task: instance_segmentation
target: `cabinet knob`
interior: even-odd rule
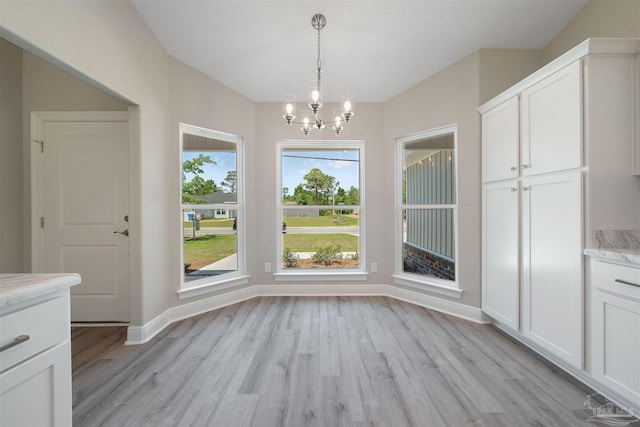
[[[510,169],[510,171],[516,171],[517,169],[517,167],[515,166],[511,166]]]
[[[522,186],[522,191],[528,191],[529,189],[529,187],[528,186],[524,186],[523,188]]]
[[[510,188],[511,192],[516,192],[517,190],[517,188],[516,187],[512,187]]]
[[[531,166],[528,164],[524,164],[520,167],[523,169],[529,168]]]

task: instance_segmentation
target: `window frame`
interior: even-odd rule
[[[459,249],[460,245],[458,217],[459,193],[458,144],[457,124],[452,124],[423,131],[402,137],[396,138],[394,225],[395,233],[395,272],[392,277],[395,284],[411,287],[458,299],[462,297],[462,291],[459,287],[459,274],[460,270],[459,261]],[[436,210],[439,209],[451,209],[453,213],[453,220],[455,268],[455,280],[451,281],[435,277],[427,276],[405,272],[403,268],[403,234],[402,219],[404,210]],[[453,134],[454,148],[455,198],[455,204],[427,205],[416,205],[403,203],[403,186],[404,152],[405,145],[411,143],[434,137]]]
[[[186,282],[184,268],[180,267],[180,279],[179,288],[177,292],[179,299],[189,298],[213,292],[248,283],[250,277],[246,272],[246,236],[244,224],[246,224],[245,217],[245,189],[244,168],[245,164],[244,151],[244,138],[239,136],[183,123],[179,123],[179,175],[180,189],[178,201],[180,216],[180,226],[178,230],[180,252],[179,257],[179,266],[184,266],[184,250],[183,213],[185,209],[211,209],[215,210],[220,209],[230,210],[231,206],[237,211],[237,267],[236,271]],[[182,204],[182,174],[183,136],[186,133],[236,144],[236,205],[218,203],[210,204]]]
[[[298,282],[311,281],[342,281],[365,280],[368,276],[366,269],[365,219],[365,140],[278,140],[276,146],[276,180],[277,184],[275,205],[276,209],[276,221],[274,225],[277,235],[276,241],[277,267],[273,275],[276,281],[294,281]],[[346,207],[359,210],[359,265],[357,269],[282,269],[282,235],[281,224],[284,219],[283,212],[286,207],[282,203],[282,151],[287,148],[304,149],[334,149],[338,150],[345,149],[357,149],[359,153],[359,205],[350,205]]]

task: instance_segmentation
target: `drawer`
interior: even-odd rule
[[[28,340],[0,352],[0,373],[15,365],[49,348],[68,340],[70,332],[69,303],[69,296],[62,296],[24,309],[4,316],[0,317],[0,347],[12,342],[19,336],[24,335],[29,336]]]
[[[640,268],[599,261],[592,261],[591,266],[591,271],[592,275],[591,279],[592,287],[615,293],[619,295],[638,300],[640,300]]]

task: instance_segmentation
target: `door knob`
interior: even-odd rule
[[[123,231],[115,231],[112,233],[117,234],[121,234],[127,236],[129,236],[129,231],[130,230],[126,229]]]

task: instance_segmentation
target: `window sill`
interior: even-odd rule
[[[242,275],[240,276],[235,276],[212,282],[204,283],[182,288],[177,291],[178,297],[180,300],[190,298],[224,290],[238,285],[247,284],[249,281],[250,275]]]
[[[366,280],[368,276],[368,273],[363,271],[348,272],[334,271],[327,271],[319,272],[313,271],[315,272],[284,272],[276,273],[273,275],[276,281],[295,281],[299,282],[304,281],[347,281]]]
[[[457,299],[461,299],[463,291],[456,287],[451,286],[449,281],[440,280],[436,278],[432,278],[427,281],[425,280],[419,280],[403,275],[392,275],[394,283],[416,289],[425,291]]]

